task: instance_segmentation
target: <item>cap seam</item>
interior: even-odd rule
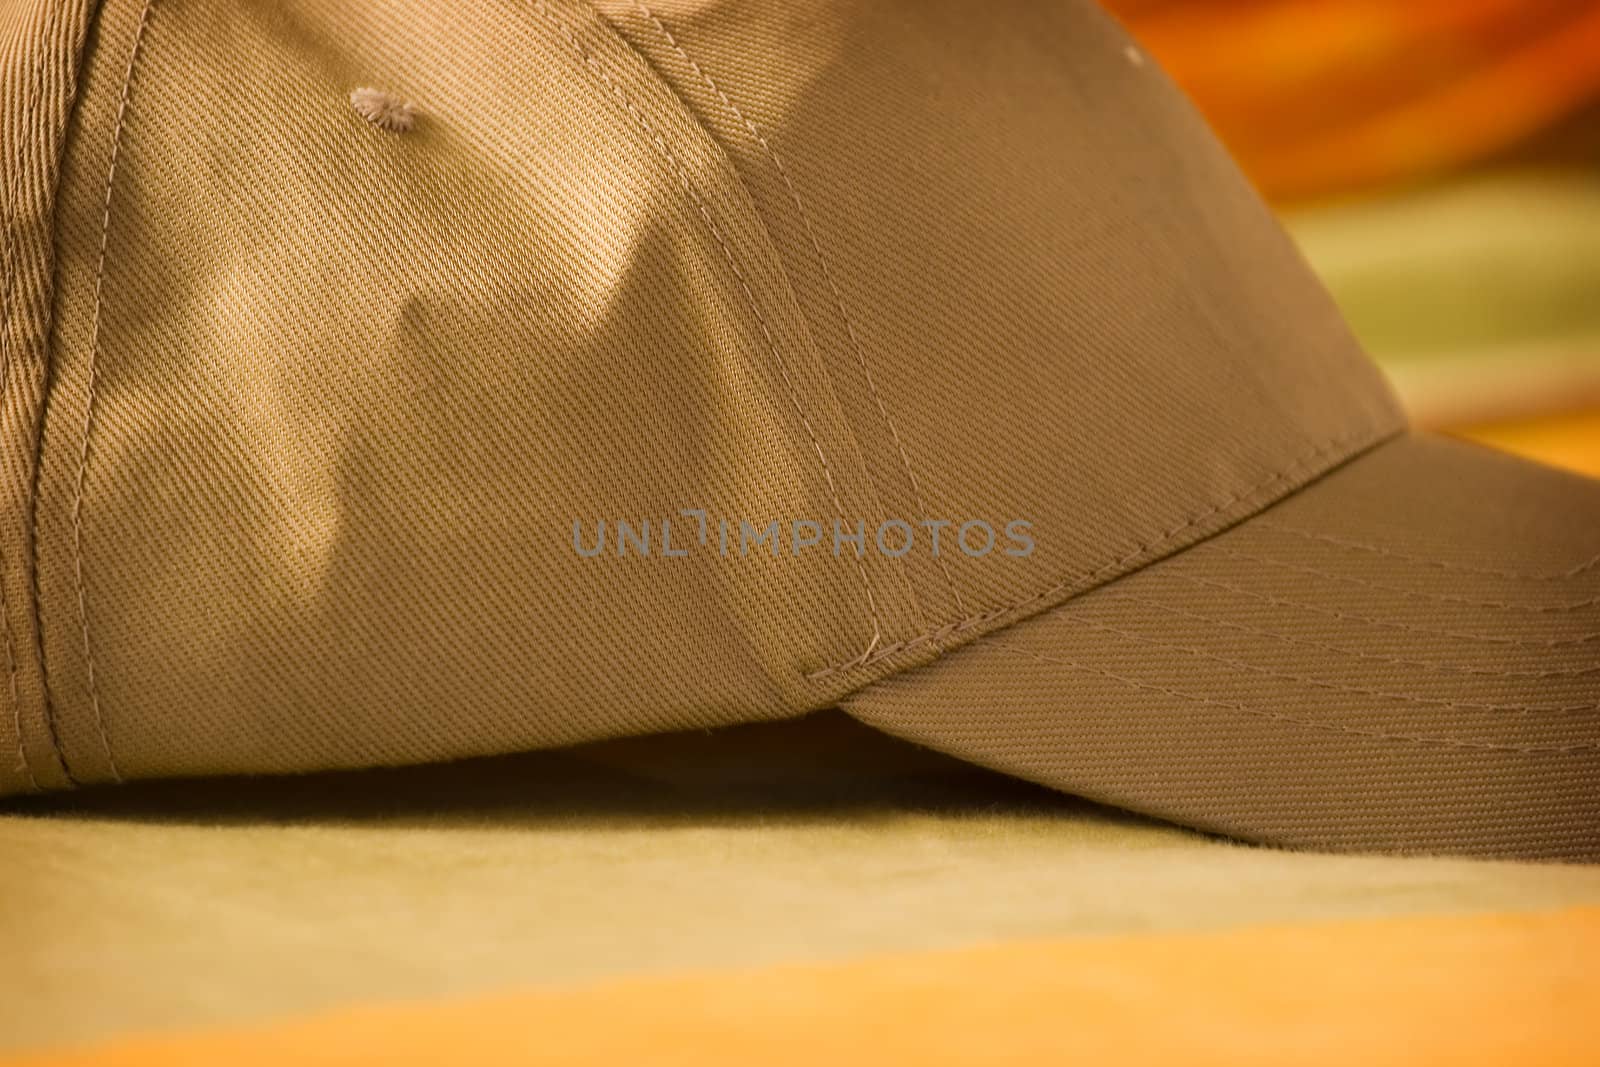
[[[1547,604],[1521,604],[1500,600],[1467,598],[1378,582],[1349,575],[1340,575],[1267,555],[1253,554],[1215,545],[1209,550],[1248,563],[1268,566],[1368,589],[1397,594],[1402,597],[1439,603],[1523,613],[1558,615],[1573,613],[1600,605],[1600,594],[1585,599]]]
[[[41,533],[39,519],[40,481],[44,457],[45,419],[48,411],[51,392],[48,369],[40,397],[40,408],[35,436],[32,474],[27,496],[30,513],[27,519],[31,536],[31,568],[30,585],[32,619],[43,701],[43,716],[50,742],[69,785],[77,786],[60,739],[55,710],[50,694],[48,662],[44,650],[43,600],[40,573],[40,555]]]
[[[1165,615],[1171,615],[1253,636],[1265,637],[1276,642],[1309,648],[1347,658],[1404,667],[1414,667],[1430,673],[1504,679],[1539,679],[1583,677],[1600,672],[1600,663],[1587,667],[1523,671],[1519,670],[1507,671],[1437,660],[1393,656],[1356,649],[1310,638],[1301,637],[1198,612],[1148,597],[1122,592],[1105,592],[1098,598],[1105,602],[1137,604]],[[1253,525],[1266,526],[1258,519]]]
[[[1600,640],[1600,631],[1584,633],[1573,637],[1531,641],[1515,638],[1502,634],[1487,634],[1453,630],[1443,630],[1349,613],[1261,593],[1219,580],[1185,575],[1176,575],[1182,581],[1236,593],[1276,606],[1289,606],[1326,617],[1396,630],[1400,632],[1426,634],[1514,647],[1537,648],[1571,647]]]
[[[1230,701],[1223,701],[1133,679],[1111,672],[1010,645],[1002,641],[988,640],[982,646],[1014,655],[1019,655],[1048,664],[1095,675],[1139,689],[1161,693],[1208,706],[1218,707],[1254,717],[1319,731],[1366,738],[1377,741],[1453,749],[1535,755],[1566,755],[1600,750],[1600,744],[1544,745],[1518,746],[1475,741],[1447,736],[1410,735],[1363,729],[1276,713]]]
[[[1383,547],[1307,530],[1282,523],[1263,520],[1262,525],[1303,539],[1331,544],[1352,551],[1359,551],[1412,563],[1419,563],[1443,570],[1522,581],[1555,582],[1573,580],[1600,564],[1600,553],[1561,572],[1527,572],[1498,568],[1481,567],[1459,564],[1412,555]]]
[[[890,435],[907,476],[915,505],[923,518],[928,512],[917,476],[895,422],[881,394],[867,360],[864,348],[844,299],[800,192],[773,145],[757,126],[683,46],[660,18],[641,0],[632,0],[633,7],[641,14],[737,120],[766,155],[793,202],[796,215],[809,242],[873,400]],[[902,557],[899,569],[912,597],[920,625],[926,628],[928,613]],[[863,446],[841,404],[841,420],[851,431],[869,480],[876,486],[877,478]],[[959,612],[966,613],[966,604],[945,561],[940,557],[938,564]],[[837,404],[837,389],[824,361],[823,368]],[[706,135],[714,140],[716,135],[702,122]],[[693,115],[696,109],[685,99],[684,107]],[[796,302],[805,316],[804,308],[796,294]]]
[[[17,264],[18,235],[16,231],[20,218],[19,192],[22,166],[20,160],[15,160],[7,181],[5,207],[4,279],[0,283],[0,392],[9,391],[13,360],[12,345],[13,292],[15,280],[19,272]],[[19,764],[28,782],[35,791],[42,789],[28,755],[23,723],[16,651],[9,603],[5,590],[8,552],[0,544],[0,625],[4,626],[5,663],[7,678],[7,697],[10,702]],[[22,118],[23,132],[33,128],[42,90],[45,62],[49,49],[41,43],[34,61]],[[53,7],[41,34],[47,41],[59,25],[62,7]],[[61,756],[53,731],[49,731],[52,745]],[[29,606],[37,623],[37,603]],[[26,553],[26,542],[19,546],[19,556]]]
[[[81,631],[85,681],[94,726],[113,781],[121,782],[122,776],[113,753],[99,696],[91,638],[84,566],[82,517],[99,374],[99,357],[103,315],[104,271],[107,259],[115,183],[133,82],[155,0],[144,0],[119,94],[117,109],[112,131],[94,282],[92,321],[90,331],[84,420],[75,479],[72,512],[72,546],[76,600]]]
[[[1060,616],[1070,624],[1121,638],[1129,642],[1177,652],[1245,673],[1274,680],[1293,682],[1310,688],[1395,701],[1399,703],[1462,710],[1498,712],[1502,711],[1559,717],[1600,710],[1600,703],[1548,704],[1523,704],[1465,700],[1395,692],[1359,686],[1287,672],[1182,644],[1175,643],[1085,618],[1079,618],[1068,612]]]
[[[787,365],[743,270],[682,163],[619,84],[608,74],[577,38],[568,24],[545,0],[533,0],[532,6],[558,31],[586,69],[608,87],[666,162],[724,255],[775,363],[792,405],[817,456],[825,484],[839,518],[843,521],[844,507],[830,466],[814,427],[801,402]],[[865,595],[872,634],[864,650],[849,662],[866,662],[881,645],[884,634],[879,610],[870,579],[860,556],[853,554],[852,558]],[[609,30],[609,23],[590,8],[596,19]],[[622,40],[622,45],[643,62],[631,45]],[[669,87],[665,88],[682,107],[682,101]],[[845,429],[854,437],[854,431],[847,424]]]
[[[1320,477],[1364,452],[1407,432],[1404,425],[1385,433],[1369,426],[1328,440],[1279,468],[1275,473],[1195,513],[1164,532],[1141,541],[1102,564],[1065,577],[1040,590],[1005,605],[987,609],[884,648],[864,663],[831,663],[804,676],[808,681],[821,682],[836,675],[873,665],[926,644],[942,653],[942,641],[1038,606],[1041,610],[1055,606],[1054,597],[1068,599],[1131,573],[1121,569],[1145,557],[1142,567],[1162,557],[1154,553],[1235,505],[1299,473],[1308,464],[1348,446],[1357,446],[1315,475]],[[1198,539],[1187,548],[1217,535],[1224,529],[1303,489],[1314,477]],[[863,679],[863,685],[882,679]]]

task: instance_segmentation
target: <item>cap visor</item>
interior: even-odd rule
[[[1463,443],[1414,435],[1384,444],[1243,523],[1184,551],[846,698],[845,709],[866,723],[941,751],[1093,799],[1204,829],[1264,843],[1346,850],[1441,852],[1531,858],[1600,859],[1600,484]]]

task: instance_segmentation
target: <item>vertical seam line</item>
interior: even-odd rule
[[[634,0],[634,7],[650,21],[664,39],[740,122],[769,158],[794,203],[797,214],[812,248],[871,394],[897,449],[911,486],[914,502],[923,519],[928,517],[928,510],[916,475],[896,423],[887,408],[865,355],[865,351],[812,221],[801,195],[774,147],[756,124],[738,107],[709,74],[685,49],[659,17],[641,0]],[[935,556],[961,617],[967,612],[964,601],[943,558]],[[912,587],[913,602],[919,602],[916,590]]]
[[[82,635],[87,687],[95,726],[113,778],[120,782],[122,777],[111,750],[98,692],[88,617],[82,546],[82,515],[91,436],[93,428],[103,307],[104,272],[107,256],[114,185],[136,65],[140,55],[154,0],[144,0],[120,94],[113,132],[105,188],[99,247],[95,278],[85,415],[72,509],[74,566],[78,612]]]
[[[12,299],[17,271],[17,244],[16,226],[19,221],[22,162],[20,158],[7,183],[6,204],[6,239],[4,279],[0,284],[0,395],[8,388],[13,357],[11,341]],[[4,639],[8,692],[17,739],[17,754],[20,765],[33,790],[40,791],[41,787],[28,757],[23,730],[20,692],[17,676],[17,662],[4,576],[5,558],[0,554],[0,625],[4,625]],[[43,30],[43,39],[35,64],[22,117],[19,141],[27,137],[34,123],[42,90],[45,61],[60,21],[60,8],[56,8]],[[52,735],[51,740],[60,759],[59,748]]]
[[[533,6],[559,32],[589,70],[602,81],[640,127],[669,165],[729,264],[785,385],[792,405],[818,458],[825,483],[840,521],[844,521],[844,510],[828,461],[813,427],[801,404],[786,364],[744,273],[683,165],[620,86],[577,39],[570,27],[544,0],[534,0]],[[875,598],[859,553],[853,559],[865,594],[873,632],[865,649],[850,663],[865,663],[874,654],[884,636]]]
[[[44,465],[45,432],[53,393],[51,385],[52,363],[50,348],[56,308],[55,280],[52,276],[49,316],[43,343],[44,357],[40,388],[39,410],[34,428],[32,478],[27,494],[30,541],[27,546],[31,567],[31,618],[34,649],[40,677],[43,718],[51,745],[66,781],[74,787],[80,784],[73,775],[61,737],[50,688],[49,660],[46,652],[42,603],[40,502],[42,470]],[[84,95],[78,82],[86,76],[82,69],[83,56],[93,31],[87,28],[75,51],[73,71],[74,83],[57,158],[58,172],[54,177],[57,186],[52,195],[52,224],[59,213],[59,165],[71,139],[74,120],[81,110]],[[65,10],[64,3],[56,9]]]

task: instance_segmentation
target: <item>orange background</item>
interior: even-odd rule
[[[1108,0],[1108,4],[1194,98],[1263,190],[1278,203],[1356,191],[1477,163],[1518,147],[1583,112],[1600,98],[1600,2],[1586,0]]]

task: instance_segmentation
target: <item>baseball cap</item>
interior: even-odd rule
[[[5,269],[0,571],[5,637],[0,794],[173,776],[267,774],[425,762],[801,716],[830,707],[925,747],[1092,799],[1242,839],[1292,847],[1600,858],[1600,487],[1581,478],[1415,431],[1268,210],[1161,70],[1093,3],[812,2],[782,4],[549,0],[471,5],[388,2],[189,5],[160,0],[26,6],[14,15],[4,67]]]

